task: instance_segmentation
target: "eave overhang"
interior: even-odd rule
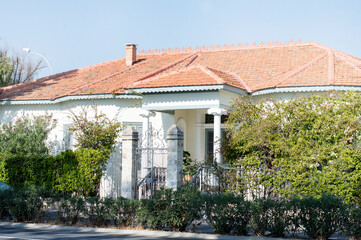
[[[282,93],[303,92],[325,92],[333,90],[340,91],[361,91],[361,86],[354,86],[334,85],[330,85],[326,86],[310,86],[290,87],[281,87],[265,89],[260,90],[252,92],[250,95],[252,96],[265,95],[275,93]]]
[[[26,105],[47,104],[53,104],[65,102],[69,101],[84,100],[108,99],[142,99],[142,97],[141,96],[133,95],[124,95],[104,94],[95,94],[93,95],[78,95],[66,96],[54,99],[38,100],[2,100],[0,101],[0,105]]]

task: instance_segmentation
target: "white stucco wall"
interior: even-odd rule
[[[17,105],[13,104],[9,105],[0,105],[0,123],[9,123],[24,115],[35,116],[45,115],[47,113],[52,114],[54,119],[57,119],[57,126],[50,132],[48,142],[51,147],[51,153],[55,154],[65,149],[63,141],[65,130],[72,122],[71,113],[80,114],[84,109],[88,109],[89,117],[92,118],[94,112],[91,107],[96,105],[99,113],[105,113],[111,119],[116,118],[119,122],[136,123],[141,125],[143,120],[140,115],[141,111],[141,104],[135,104],[139,103],[139,99],[97,99],[93,100],[74,100],[50,104],[27,104]],[[121,137],[118,138],[119,143],[115,146],[115,150],[108,162],[107,171],[101,182],[101,196],[111,196],[116,197],[120,196],[121,162]],[[149,118],[153,129],[166,131],[174,122],[174,118],[173,114],[156,112],[156,116]]]

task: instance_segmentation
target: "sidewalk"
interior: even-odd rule
[[[175,238],[204,239],[237,240],[250,240],[254,239],[259,240],[289,240],[286,238],[281,238],[259,237],[237,236],[232,236],[213,234],[196,233],[180,232],[155,231],[145,230],[128,230],[124,229],[102,228],[78,227],[71,226],[53,225],[42,224],[24,223],[0,222],[0,226],[12,227],[17,228],[37,229],[48,230],[59,230],[77,232],[107,233],[115,234],[120,235],[128,235],[142,237],[158,237]]]

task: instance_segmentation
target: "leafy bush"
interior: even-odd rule
[[[56,202],[55,202],[58,206],[58,221],[68,224],[72,225],[77,224],[84,215],[86,211],[84,198],[80,196],[73,196],[71,197],[66,195],[62,197]]]
[[[361,240],[361,209],[358,207],[353,206],[349,205],[347,208],[346,217],[344,224],[344,231],[343,231],[350,239],[357,240]]]
[[[65,152],[57,156],[57,160],[62,168],[59,170],[57,190],[68,192],[75,192],[83,195],[84,196],[95,196],[98,194],[99,190],[100,181],[105,169],[107,160],[109,157],[109,151],[105,150],[85,149],[79,149],[73,152],[69,151]]]
[[[329,195],[322,195],[319,199],[312,197],[307,197],[293,200],[293,204],[298,205],[298,217],[301,225],[304,229],[306,234],[312,239],[327,239],[333,234],[337,231],[342,230],[342,225],[345,219],[345,206],[342,199]]]
[[[118,198],[117,198],[112,206],[110,215],[113,217],[113,221],[115,226],[127,226],[134,227],[136,222],[137,212],[139,206],[139,202],[140,201],[127,199],[120,197]]]
[[[242,181],[243,192],[249,190],[256,192],[264,188],[273,190],[266,192],[267,198],[276,193],[287,199],[293,196],[320,196],[326,192],[343,198],[349,202],[355,202],[361,193],[361,150],[359,142],[361,131],[360,119],[361,105],[361,94],[354,92],[330,92],[284,101],[276,101],[272,99],[265,99],[255,103],[246,97],[240,98],[233,104],[226,124],[227,130],[228,144],[224,144],[225,152],[225,157],[229,162],[243,167]]]
[[[25,156],[40,155],[48,153],[48,149],[45,142],[47,138],[50,131],[54,128],[56,124],[56,120],[52,119],[52,114],[46,114],[42,116],[36,116],[32,117],[26,116],[18,119],[11,123],[3,124],[0,128],[0,153],[8,153]]]
[[[82,148],[103,149],[112,150],[115,143],[118,135],[122,129],[122,124],[115,118],[111,120],[104,113],[98,112],[97,106],[92,106],[93,114],[92,114],[88,107],[83,108],[81,114],[76,114],[71,111],[71,114],[74,125],[71,129],[75,134],[75,137],[77,144],[76,146]],[[91,114],[93,118],[89,118],[88,114]]]
[[[43,186],[48,189],[53,189],[55,183],[56,175],[56,169],[57,167],[55,159],[53,156],[45,155],[16,155],[8,153],[0,157],[0,180],[18,188],[22,188],[30,186]]]
[[[243,197],[232,194],[218,194],[214,195],[208,195],[204,196],[205,206],[205,210],[207,218],[210,224],[213,228],[216,233],[225,234],[232,233],[238,235],[247,235],[248,231],[247,225],[251,218],[250,203],[244,200]]]
[[[286,232],[292,226],[292,220],[290,214],[289,206],[286,202],[278,200],[269,200],[268,214],[267,229],[269,231],[270,231],[272,236],[277,237],[284,237],[284,236]]]
[[[11,217],[10,213],[9,212],[9,205],[10,205],[12,201],[11,200],[13,195],[12,190],[3,190],[1,191],[0,192],[0,220],[4,220]]]
[[[44,214],[43,208],[44,204],[44,198],[41,196],[45,189],[34,187],[30,187],[26,189],[10,191],[8,196],[9,200],[7,205],[10,216],[17,221],[23,222],[28,221],[39,222]]]
[[[160,230],[167,227],[174,231],[184,231],[188,225],[192,224],[194,220],[200,219],[201,216],[202,202],[199,191],[193,188],[188,188],[180,188],[176,191],[172,191],[171,189],[163,189],[155,192],[154,195],[153,200],[142,199],[137,213],[137,222],[142,226]]]
[[[112,198],[108,198],[102,199],[98,197],[89,197],[85,199],[86,203],[86,212],[85,216],[87,216],[90,224],[96,226],[104,226],[109,225],[112,219],[114,219],[113,215],[112,214],[112,209],[115,202]]]
[[[195,220],[201,219],[201,211],[203,203],[200,193],[196,188],[188,187],[183,187],[171,192],[173,194],[167,195],[168,194],[163,195],[171,199],[171,204],[167,206],[164,210],[165,220],[165,226],[169,227],[172,231],[185,231],[186,227],[191,224]]]
[[[252,202],[251,207],[251,213],[252,217],[251,218],[250,225],[255,235],[260,236],[264,235],[264,234],[268,229],[269,213],[269,209],[270,209],[272,205],[272,201],[268,199],[263,199],[257,198]]]
[[[164,226],[162,221],[164,217],[162,216],[163,212],[162,209],[168,204],[164,203],[164,200],[159,200],[159,199],[156,201],[148,199],[141,199],[139,203],[139,208],[137,212],[137,216],[136,218],[137,224],[145,228],[149,227],[148,228],[156,230],[162,230]]]

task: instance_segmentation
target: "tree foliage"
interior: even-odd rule
[[[90,109],[87,107],[83,108],[80,114],[77,114],[71,111],[71,116],[74,123],[73,127],[70,130],[74,132],[77,143],[76,146],[82,148],[103,149],[112,150],[118,136],[122,129],[121,123],[115,119],[109,119],[104,113],[98,112],[97,106],[94,106]],[[89,115],[93,109],[93,116],[89,116]]]
[[[5,56],[0,58],[0,87],[6,86],[11,84],[11,75],[13,71],[14,68],[12,64],[11,63],[11,59],[8,57]]]
[[[243,180],[246,184],[241,185],[251,189],[254,194],[261,191],[266,196],[274,194],[280,194],[284,197],[299,195],[304,196],[312,195],[319,196],[323,193],[327,192],[343,197],[349,201],[358,201],[361,191],[361,161],[360,132],[361,94],[353,92],[330,92],[286,101],[275,101],[271,99],[263,100],[255,104],[246,98],[240,98],[232,105],[233,109],[230,113],[227,127],[229,140],[225,143],[225,156],[231,164],[241,165],[243,170]]]
[[[42,69],[42,60],[37,61],[33,61],[29,58],[22,54],[15,52],[10,57],[10,51],[5,48],[0,48],[0,87],[31,81],[31,80],[35,79],[40,69]]]

